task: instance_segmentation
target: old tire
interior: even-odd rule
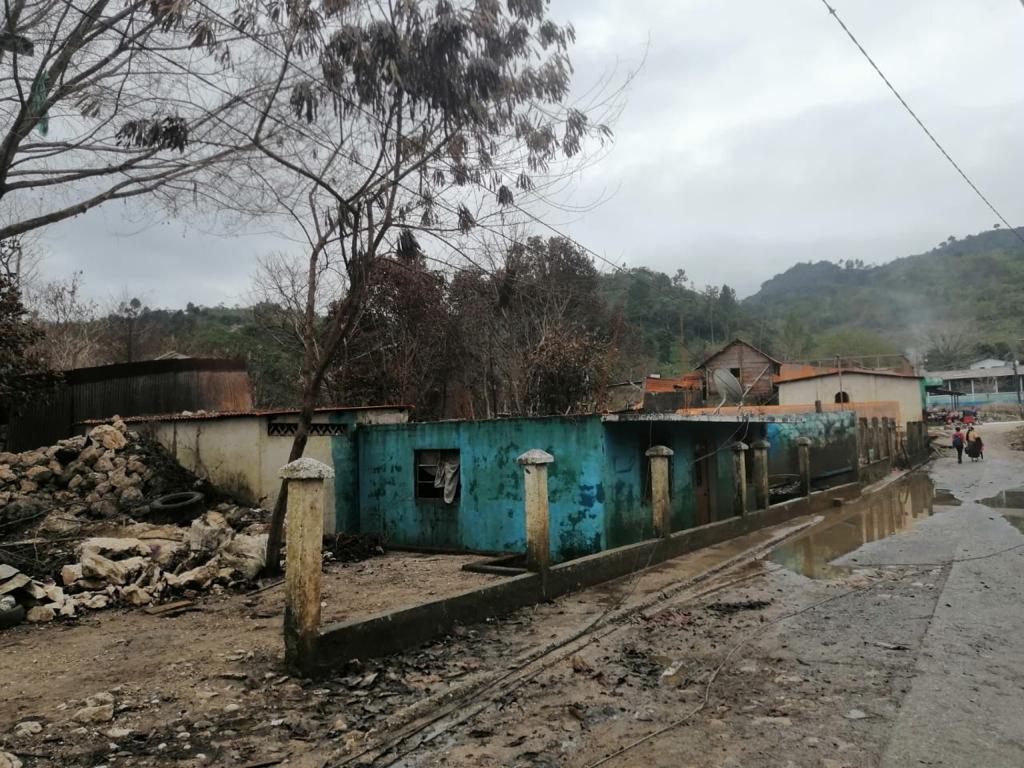
[[[13,608],[0,611],[0,630],[15,626],[21,622],[26,617],[26,611],[23,606],[18,605]]]
[[[194,491],[186,491],[167,494],[156,499],[150,505],[150,517],[173,522],[191,520],[201,515],[205,510],[205,498],[202,493]]]

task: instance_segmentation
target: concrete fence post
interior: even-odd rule
[[[752,444],[754,455],[755,499],[757,509],[768,510],[770,503],[768,461],[768,451],[771,445],[767,440],[761,439]]]
[[[747,496],[746,463],[746,452],[749,447],[746,443],[737,442],[732,446],[734,463],[734,512],[739,515],[744,515],[748,513]]]
[[[798,452],[798,460],[801,494],[806,497],[811,495],[811,477],[810,448],[812,441],[807,436],[801,436],[796,439],[796,443]]]
[[[547,465],[553,462],[555,457],[541,449],[532,449],[519,456],[515,461],[523,467],[525,492],[526,542],[526,559],[528,568],[540,572],[542,579],[542,587],[546,594],[546,584],[550,561],[549,523],[548,476]]]
[[[286,517],[287,535],[285,589],[284,631],[286,664],[303,673],[311,673],[315,668],[321,616],[321,579],[324,507],[324,483],[335,476],[332,468],[311,458],[301,458],[284,466],[280,471],[280,477],[288,483],[288,493]]]
[[[883,436],[880,421],[878,417],[872,417],[872,442],[874,453],[874,460],[877,461],[883,457],[882,452],[882,446]]]
[[[646,450],[645,454],[649,461],[651,490],[651,498],[653,517],[653,529],[656,537],[668,537],[671,533],[671,506],[669,472],[670,457],[675,453],[666,446],[656,445]]]

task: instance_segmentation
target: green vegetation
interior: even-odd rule
[[[1024,324],[1018,311],[1024,301],[1024,245],[1008,230],[995,229],[959,240],[952,236],[928,253],[902,258],[873,268],[861,264],[820,262],[799,264],[766,282],[759,292],[742,303],[746,315],[759,317],[776,326],[785,318],[805,329],[813,328],[819,336],[813,345],[821,353],[855,354],[849,347],[864,345],[866,354],[911,349],[928,355],[931,367],[963,364],[975,357],[1012,355],[1018,339],[1024,336]],[[831,336],[835,349],[823,349]]]
[[[672,276],[643,267],[599,274],[585,254],[564,240],[533,238],[509,252],[492,272],[462,271],[449,276],[431,270],[423,260],[398,264],[377,274],[355,334],[329,370],[323,400],[331,403],[411,402],[421,417],[566,411],[588,401],[600,383],[640,378],[651,371],[671,375],[691,370],[708,354],[737,335],[783,360],[827,360],[836,355],[865,356],[910,352],[925,353],[931,369],[958,367],[980,357],[1008,358],[1020,353],[1016,341],[1024,337],[1024,323],[1016,310],[1024,299],[1024,246],[1008,232],[996,230],[960,240],[950,239],[932,251],[871,268],[859,262],[799,264],[766,282],[757,294],[741,302],[728,285],[697,290],[681,269]],[[45,323],[48,353],[67,348],[76,353],[51,360],[54,369],[144,359],[174,351],[186,355],[240,358],[247,361],[260,406],[296,405],[302,348],[293,311],[271,301],[245,308],[187,306],[184,310],[152,309],[127,299],[103,317],[81,311],[89,320]],[[72,285],[51,305],[74,306]],[[43,317],[76,315],[52,310]]]

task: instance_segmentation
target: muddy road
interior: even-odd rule
[[[488,703],[464,723],[455,722],[464,711],[428,732],[429,742],[406,741],[376,760],[376,765],[427,766],[762,766],[831,768],[869,766],[1024,766],[1024,611],[1019,598],[1024,552],[1024,454],[1010,450],[1006,437],[1020,425],[987,425],[982,430],[988,444],[984,462],[959,464],[944,458],[866,499],[835,511],[742,570],[721,576],[724,585],[699,598],[683,594],[628,618],[524,680],[516,689],[477,698]]]
[[[226,598],[193,615],[164,619],[112,612],[88,628],[21,630],[1,649],[0,679],[6,723],[0,745],[30,766],[94,766],[431,766],[762,766],[831,768],[869,766],[1024,766],[1024,613],[1018,597],[1024,552],[1024,454],[1010,450],[1006,438],[1015,425],[985,425],[986,460],[975,464],[940,458],[925,472],[898,479],[864,500],[682,557],[630,577],[481,625],[401,656],[351,667],[320,681],[297,681],[282,670],[277,618],[255,613],[251,598]],[[87,698],[105,691],[116,700],[113,720],[91,723],[71,719]],[[110,640],[73,654],[72,639],[85,630]]]

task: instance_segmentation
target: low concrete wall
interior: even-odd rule
[[[587,556],[554,566],[549,573],[547,595],[543,591],[540,577],[533,573],[514,576],[493,585],[460,593],[443,599],[375,616],[364,620],[326,625],[320,630],[318,665],[326,669],[351,660],[384,656],[412,648],[450,632],[456,625],[479,622],[532,604],[618,578],[678,556],[770,526],[830,508],[837,498],[848,500],[860,496],[860,484],[851,483],[778,504],[769,508],[676,533],[665,539],[653,539]]]
[[[131,420],[130,426],[154,438],[172,453],[182,466],[202,477],[243,503],[270,508],[275,504],[280,488],[279,470],[287,463],[293,440],[288,430],[297,422],[298,416],[296,411],[267,411],[260,412],[139,417]],[[313,427],[325,431],[336,426],[338,433],[310,434],[303,454],[342,471],[336,460],[340,441],[352,455],[355,431],[360,425],[400,423],[408,419],[405,409],[380,407],[364,409],[323,409],[314,414]],[[332,512],[336,509],[334,484],[328,483],[325,488],[325,508]],[[334,533],[338,516],[329,512],[324,519],[324,533]],[[341,474],[342,482],[354,485],[347,474]]]
[[[292,436],[268,435],[268,426],[274,417],[257,415],[241,415],[221,418],[175,419],[149,421],[139,426],[171,452],[182,466],[198,475],[208,478],[212,484],[244,503],[269,508],[275,504],[280,488],[279,470],[287,463],[292,441]],[[331,465],[332,461],[331,436],[310,436],[303,455]],[[327,509],[334,509],[333,485],[326,484]],[[333,531],[334,516],[329,514],[325,518],[325,531]]]

